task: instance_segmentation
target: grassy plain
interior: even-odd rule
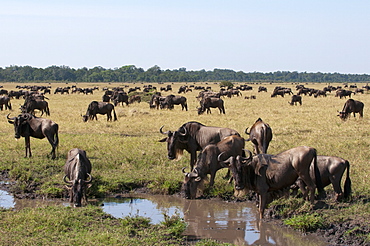
[[[77,147],[85,150],[93,165],[94,184],[90,191],[90,196],[100,196],[127,191],[140,187],[146,187],[156,193],[172,194],[180,190],[183,177],[181,167],[189,167],[189,155],[186,151],[180,161],[171,161],[167,159],[166,144],[157,141],[165,136],[159,134],[159,128],[164,124],[164,131],[175,130],[188,121],[197,121],[209,126],[228,127],[237,130],[245,137],[244,130],[249,127],[260,117],[272,127],[273,139],[268,150],[268,154],[276,154],[293,147],[305,145],[316,148],[319,155],[329,155],[341,157],[350,161],[353,196],[353,200],[340,210],[342,220],[360,215],[366,221],[370,221],[370,210],[369,206],[370,190],[368,183],[370,171],[369,166],[370,153],[368,150],[370,143],[368,127],[370,123],[370,93],[357,94],[352,97],[365,103],[364,118],[350,117],[346,122],[337,118],[337,111],[341,110],[346,100],[334,97],[335,92],[329,93],[327,97],[302,96],[303,106],[289,106],[290,96],[270,98],[272,90],[277,84],[262,84],[268,88],[268,92],[257,92],[258,85],[253,85],[253,91],[242,92],[242,97],[224,98],[226,115],[219,114],[218,109],[212,109],[212,114],[198,115],[196,109],[200,104],[196,98],[199,92],[195,90],[184,95],[188,100],[189,111],[181,111],[181,107],[177,106],[172,110],[160,110],[150,109],[147,102],[136,103],[129,106],[116,106],[117,122],[106,122],[106,116],[98,115],[98,121],[82,122],[81,114],[86,113],[87,105],[93,100],[101,101],[103,93],[102,88],[128,85],[132,87],[145,84],[126,84],[78,83],[77,87],[86,87],[99,86],[100,90],[91,95],[77,94],[53,94],[54,90],[57,86],[68,86],[64,84],[52,83],[52,94],[47,95],[51,114],[49,118],[59,124],[59,135],[60,141],[56,161],[46,157],[52,148],[46,140],[31,139],[33,158],[24,158],[24,138],[14,142],[14,127],[7,122],[6,117],[8,110],[0,111],[0,150],[0,170],[8,170],[11,179],[17,180],[17,185],[13,188],[14,192],[21,193],[33,191],[42,196],[53,197],[62,197],[66,194],[63,182],[63,168],[68,150]],[[208,192],[209,196],[230,197],[234,189],[222,177],[226,170],[221,170],[217,175],[214,189]],[[23,103],[23,99],[13,99],[11,117],[19,114],[19,105]],[[211,86],[214,91],[220,90],[218,83],[197,83],[196,85]],[[177,94],[180,84],[174,83],[172,92],[161,93],[164,95]],[[306,87],[320,89],[328,85],[308,83]],[[3,83],[4,89],[14,90],[16,83]],[[296,93],[295,84],[278,84],[291,88]],[[168,84],[151,83],[158,88]],[[255,94],[256,100],[243,98]],[[252,144],[248,141],[246,148],[252,151]],[[331,191],[333,187],[327,187],[326,191]],[[333,216],[339,213],[336,209]],[[327,214],[332,214],[328,209]]]

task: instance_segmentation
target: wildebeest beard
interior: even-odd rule
[[[183,149],[176,149],[176,155],[174,156],[176,156],[175,160],[180,160],[182,158],[183,154]]]

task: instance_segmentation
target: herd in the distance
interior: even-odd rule
[[[327,156],[318,156],[314,148],[303,146],[296,147],[276,155],[266,154],[272,137],[272,131],[270,126],[259,118],[250,129],[244,132],[250,136],[246,140],[235,130],[229,128],[206,126],[198,122],[188,122],[184,124],[177,130],[163,132],[163,126],[159,129],[160,133],[167,136],[159,141],[166,142],[169,160],[177,159],[185,150],[190,153],[190,171],[186,173],[183,167],[185,197],[189,199],[195,199],[204,180],[210,175],[210,186],[214,185],[216,172],[223,168],[228,168],[228,176],[232,175],[230,179],[234,182],[235,195],[240,196],[251,190],[256,192],[259,196],[260,219],[262,218],[266,205],[272,201],[276,196],[294,187],[300,187],[304,198],[314,202],[315,189],[319,191],[320,198],[325,196],[324,187],[332,183],[338,201],[348,197],[351,191],[351,182],[349,176],[349,162],[339,157]],[[21,113],[15,117],[6,116],[9,123],[14,126],[15,138],[25,137],[25,157],[31,157],[30,138],[47,139],[52,147],[51,158],[56,158],[55,152],[59,142],[58,133],[59,128],[58,124],[49,119],[41,118],[43,114],[50,117],[50,111],[45,93],[51,93],[50,86],[31,86],[26,89],[19,87],[18,91],[8,91],[0,88],[0,110],[12,110],[11,99],[17,99],[24,98],[24,104],[20,107]],[[86,189],[91,183],[93,179],[91,175],[91,164],[84,150],[72,149],[68,153],[63,180],[67,183],[70,190],[70,202],[77,206],[81,206],[81,200],[86,197]],[[140,95],[131,93],[141,89],[140,87],[130,88],[128,94],[123,87],[116,87],[112,89],[104,88],[104,94],[101,101],[94,100],[89,104],[85,115],[81,115],[84,122],[97,119],[97,114],[107,115],[107,121],[117,120],[115,106],[127,104],[140,103],[142,99]],[[241,91],[253,89],[246,85],[235,88],[222,88],[216,93],[209,88],[185,85],[180,87],[178,94],[200,89],[197,98],[199,102],[198,114],[211,113],[211,108],[218,108],[221,114],[225,114],[224,97],[241,96]],[[362,93],[370,89],[366,84],[362,90],[354,86],[355,91],[329,86],[321,90],[307,88],[302,85],[296,86],[297,94],[293,94],[292,89],[278,86],[272,92],[271,97],[291,95],[290,105],[302,104],[302,95],[318,97],[334,91],[339,98],[348,97],[355,93]],[[174,105],[181,105],[182,110],[188,110],[187,97],[173,94],[162,96],[162,91],[172,91],[171,85],[161,87],[159,92],[156,87],[150,85],[143,88],[143,92],[150,96],[149,107],[153,109],[174,109]],[[358,113],[363,118],[364,103],[351,98],[346,101],[342,110],[338,115],[342,120],[346,120],[351,113]],[[100,88],[80,88],[74,86],[56,88],[54,94],[76,93],[91,94]],[[245,148],[245,141],[251,141],[254,146],[253,154]],[[340,185],[343,174],[347,170],[344,192]],[[257,92],[267,92],[266,87],[260,85]],[[41,117],[35,117],[35,109],[41,113]],[[256,99],[255,95],[244,99]]]

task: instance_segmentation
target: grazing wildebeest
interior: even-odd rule
[[[338,89],[336,92],[336,93],[335,97],[338,97],[339,96],[341,100],[344,96],[345,99],[347,96],[351,97],[351,94],[355,92],[349,91],[351,90]]]
[[[200,106],[198,109],[198,115],[203,114],[207,109],[207,114],[212,112],[211,111],[210,108],[218,108],[220,112],[220,114],[225,114],[224,102],[221,98],[209,97],[204,97],[200,102]]]
[[[213,186],[216,174],[219,169],[228,167],[224,165],[218,159],[221,154],[225,158],[229,158],[231,156],[235,157],[243,154],[245,142],[244,138],[235,135],[230,136],[226,137],[216,144],[210,144],[205,147],[199,155],[196,163],[194,167],[189,174],[184,172],[185,168],[182,169],[182,171],[185,175],[184,184],[185,197],[188,199],[195,199],[199,185],[207,178],[207,174],[210,174],[210,181],[209,185]]]
[[[10,111],[12,108],[10,101],[10,97],[6,96],[0,96],[0,108],[2,112],[4,104],[5,106],[5,110],[9,109]]]
[[[149,103],[150,107],[153,108],[159,109],[159,107],[165,99],[166,97],[160,95],[162,94],[158,92],[158,93],[152,95],[151,99]]]
[[[141,96],[139,95],[133,95],[129,97],[129,103],[132,104],[135,102],[136,102],[140,103],[141,101]]]
[[[33,97],[28,97],[25,101],[24,105],[21,106],[22,113],[27,113],[34,114],[34,110],[37,109],[41,111],[41,117],[44,113],[48,116],[50,116],[50,111],[48,106],[48,102],[44,100],[37,99],[31,98]]]
[[[46,137],[52,147],[51,155],[53,160],[56,157],[55,150],[57,147],[59,142],[58,135],[58,124],[57,124],[49,119],[40,118],[28,113],[23,113],[15,117],[9,119],[9,113],[7,116],[8,122],[14,125],[15,134],[15,138],[18,139],[21,137],[25,137],[25,149],[26,153],[25,157],[29,156],[30,157],[32,156],[31,152],[30,141],[30,137],[39,138],[37,139],[42,139]]]
[[[355,113],[359,113],[361,118],[363,117],[363,112],[364,104],[361,102],[356,100],[350,99],[348,99],[344,105],[342,111],[337,111],[339,112],[338,116],[343,120],[346,120],[350,115],[350,113],[353,113],[354,118],[355,117]]]
[[[89,119],[92,120],[95,118],[97,121],[97,114],[101,114],[103,115],[107,114],[107,121],[112,121],[112,117],[111,113],[113,110],[114,120],[115,122],[117,119],[116,113],[115,112],[114,105],[110,103],[105,102],[101,102],[93,101],[89,104],[86,114],[82,116],[84,122],[88,121]]]
[[[122,107],[123,105],[123,103],[125,103],[127,107],[129,104],[129,98],[127,94],[123,92],[116,92],[118,93],[114,92],[111,98],[111,99],[114,104],[114,106],[116,106],[121,102]]]
[[[87,203],[86,191],[93,179],[91,175],[91,171],[92,169],[91,164],[89,160],[86,155],[85,151],[77,148],[73,148],[68,152],[67,159],[64,168],[65,175],[63,180],[70,185],[66,187],[70,190],[70,203],[74,203],[74,207],[81,207],[81,200],[84,199]]]
[[[297,105],[297,101],[301,106],[302,104],[302,97],[299,95],[293,95],[291,99],[291,102],[287,102],[291,105]]]
[[[249,133],[247,132],[248,128],[246,128],[245,133],[250,136],[249,137],[246,141],[251,141],[254,145],[254,154],[258,154],[262,153],[266,155],[269,144],[272,139],[272,130],[270,126],[267,123],[263,122],[261,118],[258,118],[251,128]]]
[[[232,129],[228,128],[215,127],[211,126],[206,126],[200,123],[196,122],[187,122],[181,126],[178,130],[173,132],[171,131],[162,132],[163,126],[160,129],[160,133],[168,136],[158,141],[161,142],[167,142],[168,158],[172,160],[180,157],[183,153],[184,149],[191,154],[190,162],[190,170],[193,170],[194,165],[196,161],[196,152],[201,150],[205,148],[208,144],[216,144],[227,136],[234,135],[241,136],[238,132]]]
[[[317,157],[316,150],[313,148],[305,146],[299,146],[275,155],[259,154],[252,157],[251,152],[249,158],[239,157],[235,158],[231,157],[229,161],[229,169],[231,170],[235,184],[236,193],[244,189],[248,190],[252,190],[258,193],[259,197],[259,206],[260,218],[262,219],[265,208],[268,203],[271,202],[268,198],[269,193],[287,188],[296,182],[297,178],[300,177],[307,186],[310,192],[310,200],[312,204],[314,201],[315,187],[322,191],[321,179],[316,179],[317,183],[316,186],[310,175],[310,171],[309,171],[311,163],[314,162],[314,168],[316,176],[319,177],[319,172],[317,168]],[[308,197],[308,190],[302,190],[303,196],[306,200]]]
[[[332,184],[334,191],[336,194],[335,200],[339,201],[343,198],[348,198],[351,193],[351,182],[349,174],[350,165],[348,161],[339,157],[331,156],[323,156],[317,155],[317,166],[320,173],[321,181],[323,188],[331,184]],[[297,186],[302,190],[305,188],[305,184],[299,177],[296,182]],[[345,170],[347,170],[345,183],[344,184],[344,192],[342,191],[341,184],[341,180]],[[310,175],[312,180],[315,180],[315,176],[313,163],[311,163],[310,170]],[[325,194],[324,190],[320,191],[324,194]]]
[[[187,104],[187,98],[183,96],[168,95],[161,103],[161,107],[163,108],[167,107],[169,109],[173,109],[174,107],[174,105],[180,105],[182,106],[182,110],[184,110],[188,111]]]
[[[259,86],[258,91],[258,92],[262,92],[263,91],[267,92],[267,88],[263,86]]]

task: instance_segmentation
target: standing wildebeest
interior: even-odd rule
[[[86,190],[89,186],[93,179],[91,175],[91,171],[92,167],[90,162],[86,155],[85,151],[77,148],[73,148],[68,152],[67,159],[64,168],[65,175],[63,179],[66,183],[71,184],[67,187],[70,191],[70,203],[74,203],[74,207],[80,207],[82,198],[87,202]],[[68,182],[67,177],[69,180]]]
[[[121,102],[122,107],[124,102],[125,103],[127,107],[129,104],[129,98],[127,94],[122,92],[117,92],[112,95],[111,99],[114,104],[114,106],[116,106]]]
[[[57,124],[49,119],[39,118],[31,114],[27,113],[23,113],[15,117],[9,119],[9,113],[7,116],[8,122],[14,125],[15,134],[15,138],[18,139],[21,137],[25,137],[25,147],[26,153],[25,157],[29,156],[30,157],[32,156],[31,152],[30,141],[30,137],[32,137],[40,139],[47,138],[52,147],[51,155],[54,160],[56,156],[55,154],[55,150],[58,145],[59,141],[58,136],[58,124]]]
[[[344,96],[345,99],[347,96],[351,97],[351,94],[355,92],[349,91],[351,90],[338,89],[336,92],[336,93],[335,97],[338,97],[339,96],[341,100]]]
[[[299,95],[292,95],[291,102],[287,102],[291,105],[297,105],[297,101],[301,106],[302,104],[302,97]]]
[[[25,101],[24,105],[21,106],[22,113],[27,113],[34,114],[34,110],[37,109],[41,111],[41,117],[45,111],[47,116],[50,116],[50,112],[47,101],[38,99],[34,99],[33,97],[27,97]]]
[[[115,122],[117,119],[117,117],[114,109],[114,105],[110,103],[105,102],[101,102],[93,101],[89,104],[86,114],[82,116],[84,122],[88,121],[89,119],[92,120],[95,118],[97,121],[97,114],[103,114],[101,115],[107,114],[107,121],[112,121],[112,117],[111,113],[113,110],[114,120]]]
[[[205,148],[208,144],[216,144],[227,136],[234,135],[241,136],[238,132],[230,128],[226,128],[207,126],[197,122],[187,122],[181,126],[178,130],[173,132],[169,131],[164,132],[162,131],[163,125],[160,129],[160,133],[168,136],[158,141],[161,142],[167,142],[168,158],[172,160],[179,158],[182,154],[184,149],[191,154],[190,162],[190,170],[193,170],[194,165],[196,161],[196,152],[201,150]]]
[[[312,162],[314,162],[314,168],[316,177],[319,177],[319,172],[317,168],[317,157],[316,150],[313,148],[305,146],[296,147],[276,155],[260,154],[246,158],[240,157],[235,158],[231,157],[230,160],[229,168],[232,172],[236,191],[238,192],[244,189],[252,190],[258,193],[259,197],[259,207],[260,217],[262,220],[265,207],[271,201],[267,199],[270,192],[278,191],[289,187],[296,182],[297,178],[300,177],[306,184],[310,192],[310,200],[313,204],[316,185],[311,178],[309,169]],[[322,191],[321,179],[317,179],[317,188]],[[308,198],[308,190],[302,190],[304,198]]]
[[[140,103],[141,101],[141,96],[139,95],[133,95],[129,97],[129,103],[132,104],[135,102],[136,102]]]
[[[338,201],[344,198],[348,198],[351,192],[351,181],[349,175],[350,163],[346,160],[338,157],[332,156],[323,156],[317,155],[317,166],[319,170],[322,184],[323,188],[331,184],[332,184],[334,190],[336,194],[335,200]],[[346,179],[344,185],[344,194],[341,187],[341,180],[344,173],[347,168]],[[305,188],[305,184],[299,177],[296,183],[301,190]],[[313,181],[315,180],[315,176],[313,163],[311,163],[310,170],[310,175]],[[325,193],[323,190],[319,192]]]
[[[266,155],[269,144],[272,139],[272,130],[268,124],[264,122],[263,122],[261,118],[258,118],[257,120],[251,128],[249,133],[247,132],[248,128],[246,128],[245,133],[250,136],[249,137],[246,141],[251,141],[254,145],[254,154],[258,154],[262,153]]]
[[[12,109],[10,101],[10,97],[6,96],[0,96],[0,108],[2,112],[3,108],[3,105],[5,105],[5,110],[9,109],[10,110]]]
[[[227,167],[218,160],[221,155],[227,158],[231,156],[235,157],[243,154],[245,142],[244,138],[240,137],[236,135],[232,135],[225,138],[216,144],[211,144],[207,145],[199,155],[196,163],[194,169],[192,169],[190,173],[185,173],[185,168],[182,169],[182,171],[185,175],[184,183],[185,197],[188,199],[195,199],[199,185],[206,179],[208,173],[210,176],[210,186],[213,186],[216,174],[217,171],[222,168]]]
[[[200,102],[200,106],[202,106],[198,108],[198,115],[203,114],[207,109],[207,114],[212,112],[211,111],[210,108],[218,108],[220,112],[220,114],[225,114],[224,102],[221,98],[209,97],[204,97]]]
[[[174,107],[174,105],[180,105],[182,106],[182,110],[184,110],[188,111],[187,104],[187,98],[183,96],[168,95],[161,104],[162,108],[166,107],[169,109],[173,109]]]
[[[355,113],[359,113],[361,118],[363,117],[363,112],[364,104],[361,102],[356,100],[350,99],[348,99],[344,105],[344,106],[342,111],[337,111],[339,112],[338,116],[343,120],[345,120],[351,115],[349,114],[353,112],[354,117],[355,117]]]

